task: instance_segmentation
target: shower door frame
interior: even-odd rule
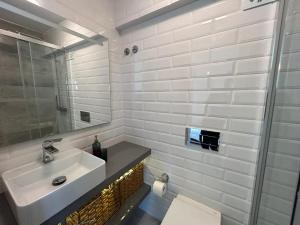
[[[293,211],[291,219],[291,224],[289,225],[299,225],[300,223],[300,214],[299,216],[300,210],[300,171],[298,177],[297,189],[295,194],[295,198],[293,207]],[[298,216],[297,214],[298,211]]]
[[[276,86],[279,73],[280,63],[284,37],[285,26],[288,10],[290,0],[278,0],[279,4],[278,9],[278,16],[276,24],[276,32],[274,38],[272,53],[270,76],[268,83],[267,92],[267,96],[264,115],[264,121],[262,127],[262,131],[258,156],[257,161],[257,165],[256,172],[254,189],[253,193],[251,210],[250,214],[249,225],[257,225],[258,217],[260,206],[265,172],[267,161],[270,137],[273,119],[274,110],[276,93]]]
[[[22,35],[22,34],[9,31],[8,30],[0,29],[0,35],[3,35],[8,36],[14,38],[18,40],[21,40],[37,44],[48,47],[56,49],[60,49],[62,47],[56,46],[58,45],[53,44],[43,41],[34,38],[28,37],[30,36]]]

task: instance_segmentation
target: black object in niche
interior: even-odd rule
[[[215,151],[218,151],[219,149],[219,144],[220,132],[209,131],[207,130],[202,130],[198,128],[187,128],[186,137],[186,143],[199,145],[204,149]]]
[[[107,162],[107,150],[108,149],[105,148],[101,149],[101,157],[99,157]]]
[[[124,55],[128,56],[130,53],[130,49],[129,48],[125,48],[124,51]]]
[[[219,143],[220,133],[218,132],[209,131],[205,130],[201,130],[200,139],[201,146],[206,149],[209,149],[214,151],[218,151],[219,147]]]
[[[101,158],[102,154],[101,148],[101,144],[98,139],[98,137],[96,134],[94,142],[92,145],[93,155],[97,157]]]
[[[90,117],[90,113],[89,112],[81,111],[80,110],[80,115],[81,121],[82,121],[90,123],[91,121]]]
[[[135,55],[138,51],[138,46],[136,45],[134,45],[132,49],[132,51]]]

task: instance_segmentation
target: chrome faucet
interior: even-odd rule
[[[45,140],[42,145],[42,162],[46,164],[54,160],[54,158],[53,153],[58,152],[58,151],[59,150],[52,146],[55,142],[59,142],[63,139],[53,139],[51,140]]]

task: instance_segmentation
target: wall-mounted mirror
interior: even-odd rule
[[[0,147],[71,131],[110,122],[111,118],[108,42],[106,38],[79,25],[65,19],[29,2],[16,0],[0,1]]]

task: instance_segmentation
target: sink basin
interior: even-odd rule
[[[2,176],[5,188],[5,192],[6,196],[19,225],[38,225],[51,217],[100,183],[105,179],[105,161],[78,149],[71,149],[69,150],[60,152],[55,155],[55,160],[47,164],[45,164],[39,161],[33,162],[17,168],[4,172]],[[60,176],[66,176],[67,180],[62,184],[58,186],[53,186],[51,181]]]

